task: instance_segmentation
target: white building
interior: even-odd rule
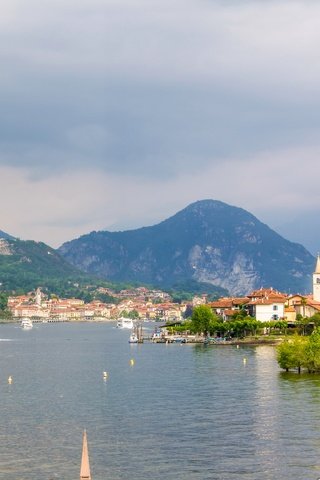
[[[254,291],[248,295],[249,301],[246,305],[248,308],[250,315],[254,317],[258,320],[263,322],[274,321],[282,319],[285,317],[285,304],[287,300],[286,295],[281,293],[277,291],[272,288],[266,289],[262,289]]]
[[[320,257],[318,253],[315,271],[313,274],[313,300],[320,302]]]

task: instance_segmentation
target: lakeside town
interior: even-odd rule
[[[297,320],[297,315],[307,319],[320,312],[320,257],[318,256],[312,282],[312,293],[305,295],[298,294],[288,295],[271,287],[255,290],[242,297],[225,297],[209,302],[206,295],[194,296],[192,300],[179,303],[173,302],[169,294],[162,291],[140,287],[123,290],[116,294],[107,289],[101,287],[101,293],[112,294],[116,298],[118,303],[105,303],[98,300],[94,300],[88,303],[81,299],[73,298],[60,298],[54,296],[47,297],[39,288],[27,295],[9,296],[8,301],[8,308],[13,320],[19,321],[26,316],[34,321],[112,321],[124,316],[144,320],[169,322],[180,322],[189,316],[194,307],[206,304],[225,321],[232,319],[237,310],[245,310],[248,315],[262,322],[282,320],[293,326]]]

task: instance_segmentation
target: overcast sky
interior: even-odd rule
[[[167,218],[196,200],[212,198],[246,209],[290,240],[302,242],[313,254],[320,250],[319,232],[320,228],[320,116],[320,2],[312,0],[63,0],[2,0],[0,22],[0,174],[1,230],[23,239],[41,240],[54,247],[93,230],[122,230],[155,224]]]

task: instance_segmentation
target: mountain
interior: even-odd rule
[[[215,200],[201,200],[190,205],[170,218],[156,225],[128,231],[118,232],[99,231],[88,234],[64,244],[58,250],[61,255],[72,264],[82,270],[113,281],[128,281],[147,283],[164,288],[177,283],[192,280],[208,283],[226,289],[233,295],[242,295],[262,286],[271,286],[282,291],[306,293],[311,290],[311,276],[316,260],[302,245],[288,241],[272,230],[247,211]]]
[[[6,233],[1,230],[0,231],[0,239],[9,239],[14,240],[14,237]]]
[[[48,288],[56,286],[61,288],[62,285],[78,281],[83,277],[88,277],[71,265],[53,249],[47,245],[41,242],[18,240],[5,233],[5,237],[0,235],[0,282],[1,290],[13,291],[29,291],[39,286]]]

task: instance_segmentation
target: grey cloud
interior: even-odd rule
[[[275,104],[254,95],[240,97],[234,92],[222,90],[214,87],[200,90],[185,87],[139,86],[126,85],[106,86],[106,91],[101,93],[98,109],[85,99],[85,92],[79,91],[77,96],[64,102],[62,94],[55,104],[36,102],[24,106],[23,101],[16,109],[12,106],[10,116],[0,118],[0,150],[2,163],[25,165],[49,172],[55,169],[88,165],[116,173],[125,171],[130,174],[170,176],[178,174],[181,169],[193,169],[236,156],[243,158],[263,149],[283,147],[293,140],[298,143],[317,141],[317,130],[319,126],[317,115],[318,103],[311,108],[284,102]]]
[[[320,9],[315,2],[283,1],[279,2],[193,1],[123,1],[39,2],[34,0],[28,3],[16,1],[16,9],[8,10],[8,18],[16,22],[8,23],[0,35],[1,43],[7,47],[0,51],[0,57],[6,64],[5,74],[0,81],[2,92],[0,126],[0,163],[28,167],[41,175],[49,175],[53,170],[88,166],[116,173],[124,172],[135,175],[168,177],[179,175],[181,169],[191,171],[238,156],[239,161],[261,150],[280,148],[292,143],[292,138],[298,144],[317,142],[320,71],[314,61],[320,36],[313,27]],[[308,20],[308,32],[303,23]]]

